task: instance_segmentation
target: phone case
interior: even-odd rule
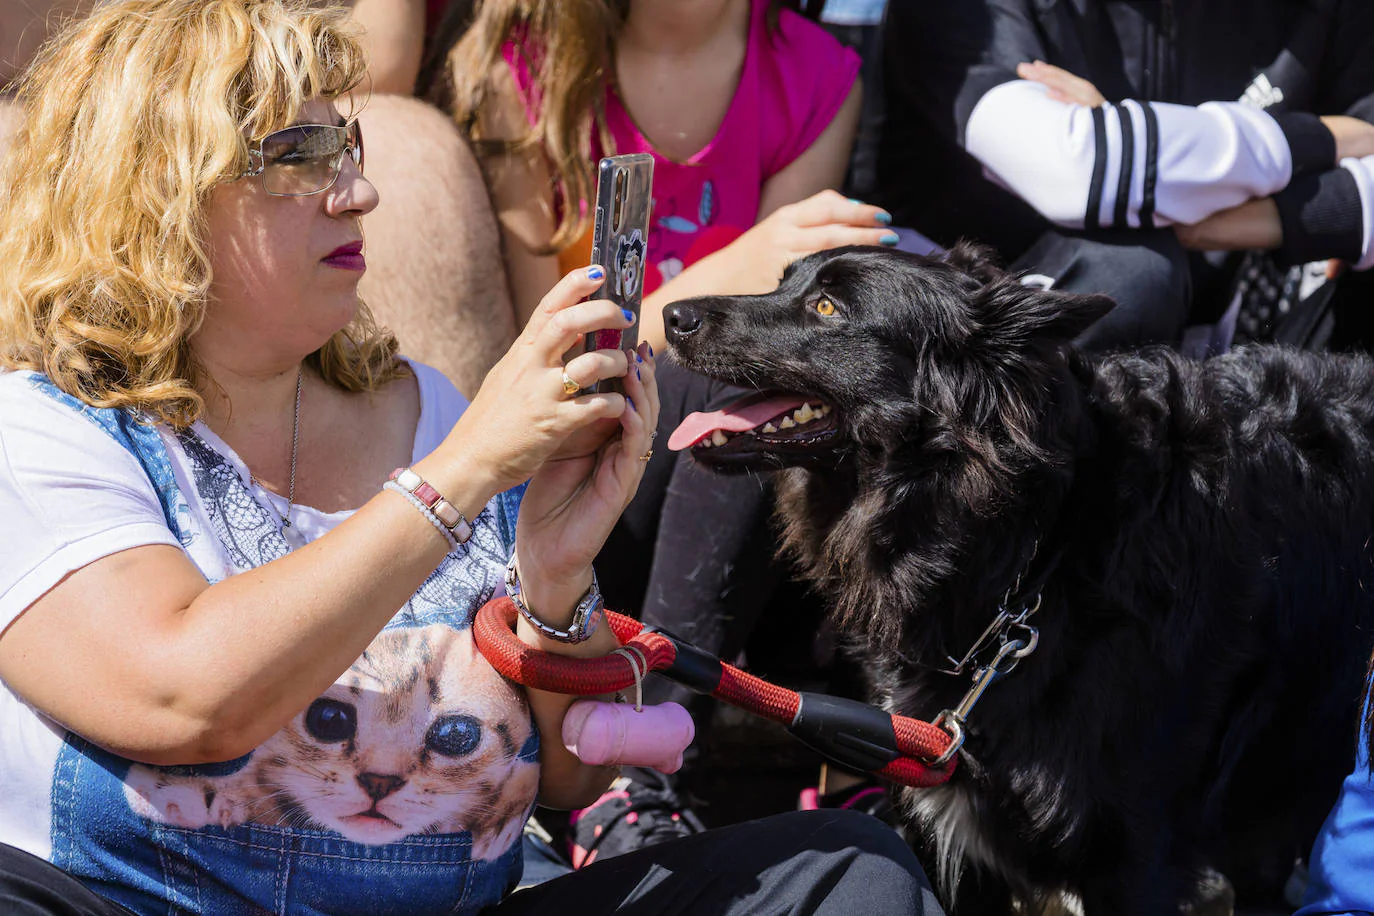
[[[638,345],[644,274],[647,266],[647,236],[652,199],[653,157],[647,154],[627,154],[602,159],[599,164],[591,262],[602,267],[607,278],[595,296],[613,301],[636,316],[636,323],[624,331],[604,330],[587,336],[584,350],[608,349],[617,345],[630,351]],[[603,381],[589,391],[619,390],[619,379]]]

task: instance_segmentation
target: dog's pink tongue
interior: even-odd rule
[[[727,432],[742,432],[760,425],[783,413],[796,409],[805,403],[805,399],[795,395],[784,395],[757,400],[757,395],[752,395],[716,411],[692,413],[684,419],[671,435],[667,445],[673,450],[680,450],[691,447],[709,436],[717,429]]]

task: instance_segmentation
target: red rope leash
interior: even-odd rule
[[[513,632],[518,612],[510,598],[497,598],[478,611],[473,627],[474,640],[479,650],[499,673],[518,684],[551,692],[581,695],[612,693],[635,684],[632,662],[618,653],[594,658],[572,658],[538,651],[519,640]],[[928,787],[945,783],[953,773],[955,760],[938,769],[923,762],[941,756],[951,744],[951,735],[932,723],[892,714],[891,726],[899,756],[871,772],[894,783],[916,787]],[[805,702],[802,695],[770,683],[718,660],[711,661],[719,667],[719,679],[708,694],[723,702],[791,728],[796,724]],[[608,611],[607,620],[620,643],[642,652],[651,671],[665,672],[678,661],[678,645],[662,633],[646,632],[640,621]],[[840,734],[838,744],[845,745],[845,735]],[[822,734],[824,740],[837,736]]]

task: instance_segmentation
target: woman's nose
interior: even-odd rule
[[[364,175],[359,167],[348,154],[342,160],[340,173],[334,185],[329,190],[328,208],[331,215],[336,216],[366,214],[375,209],[380,199],[376,187]]]

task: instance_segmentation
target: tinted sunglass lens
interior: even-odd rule
[[[295,196],[315,193],[328,187],[336,179],[347,142],[344,129],[320,125],[300,125],[275,132],[262,140],[262,150],[264,163],[263,178],[264,187],[270,194]]]

